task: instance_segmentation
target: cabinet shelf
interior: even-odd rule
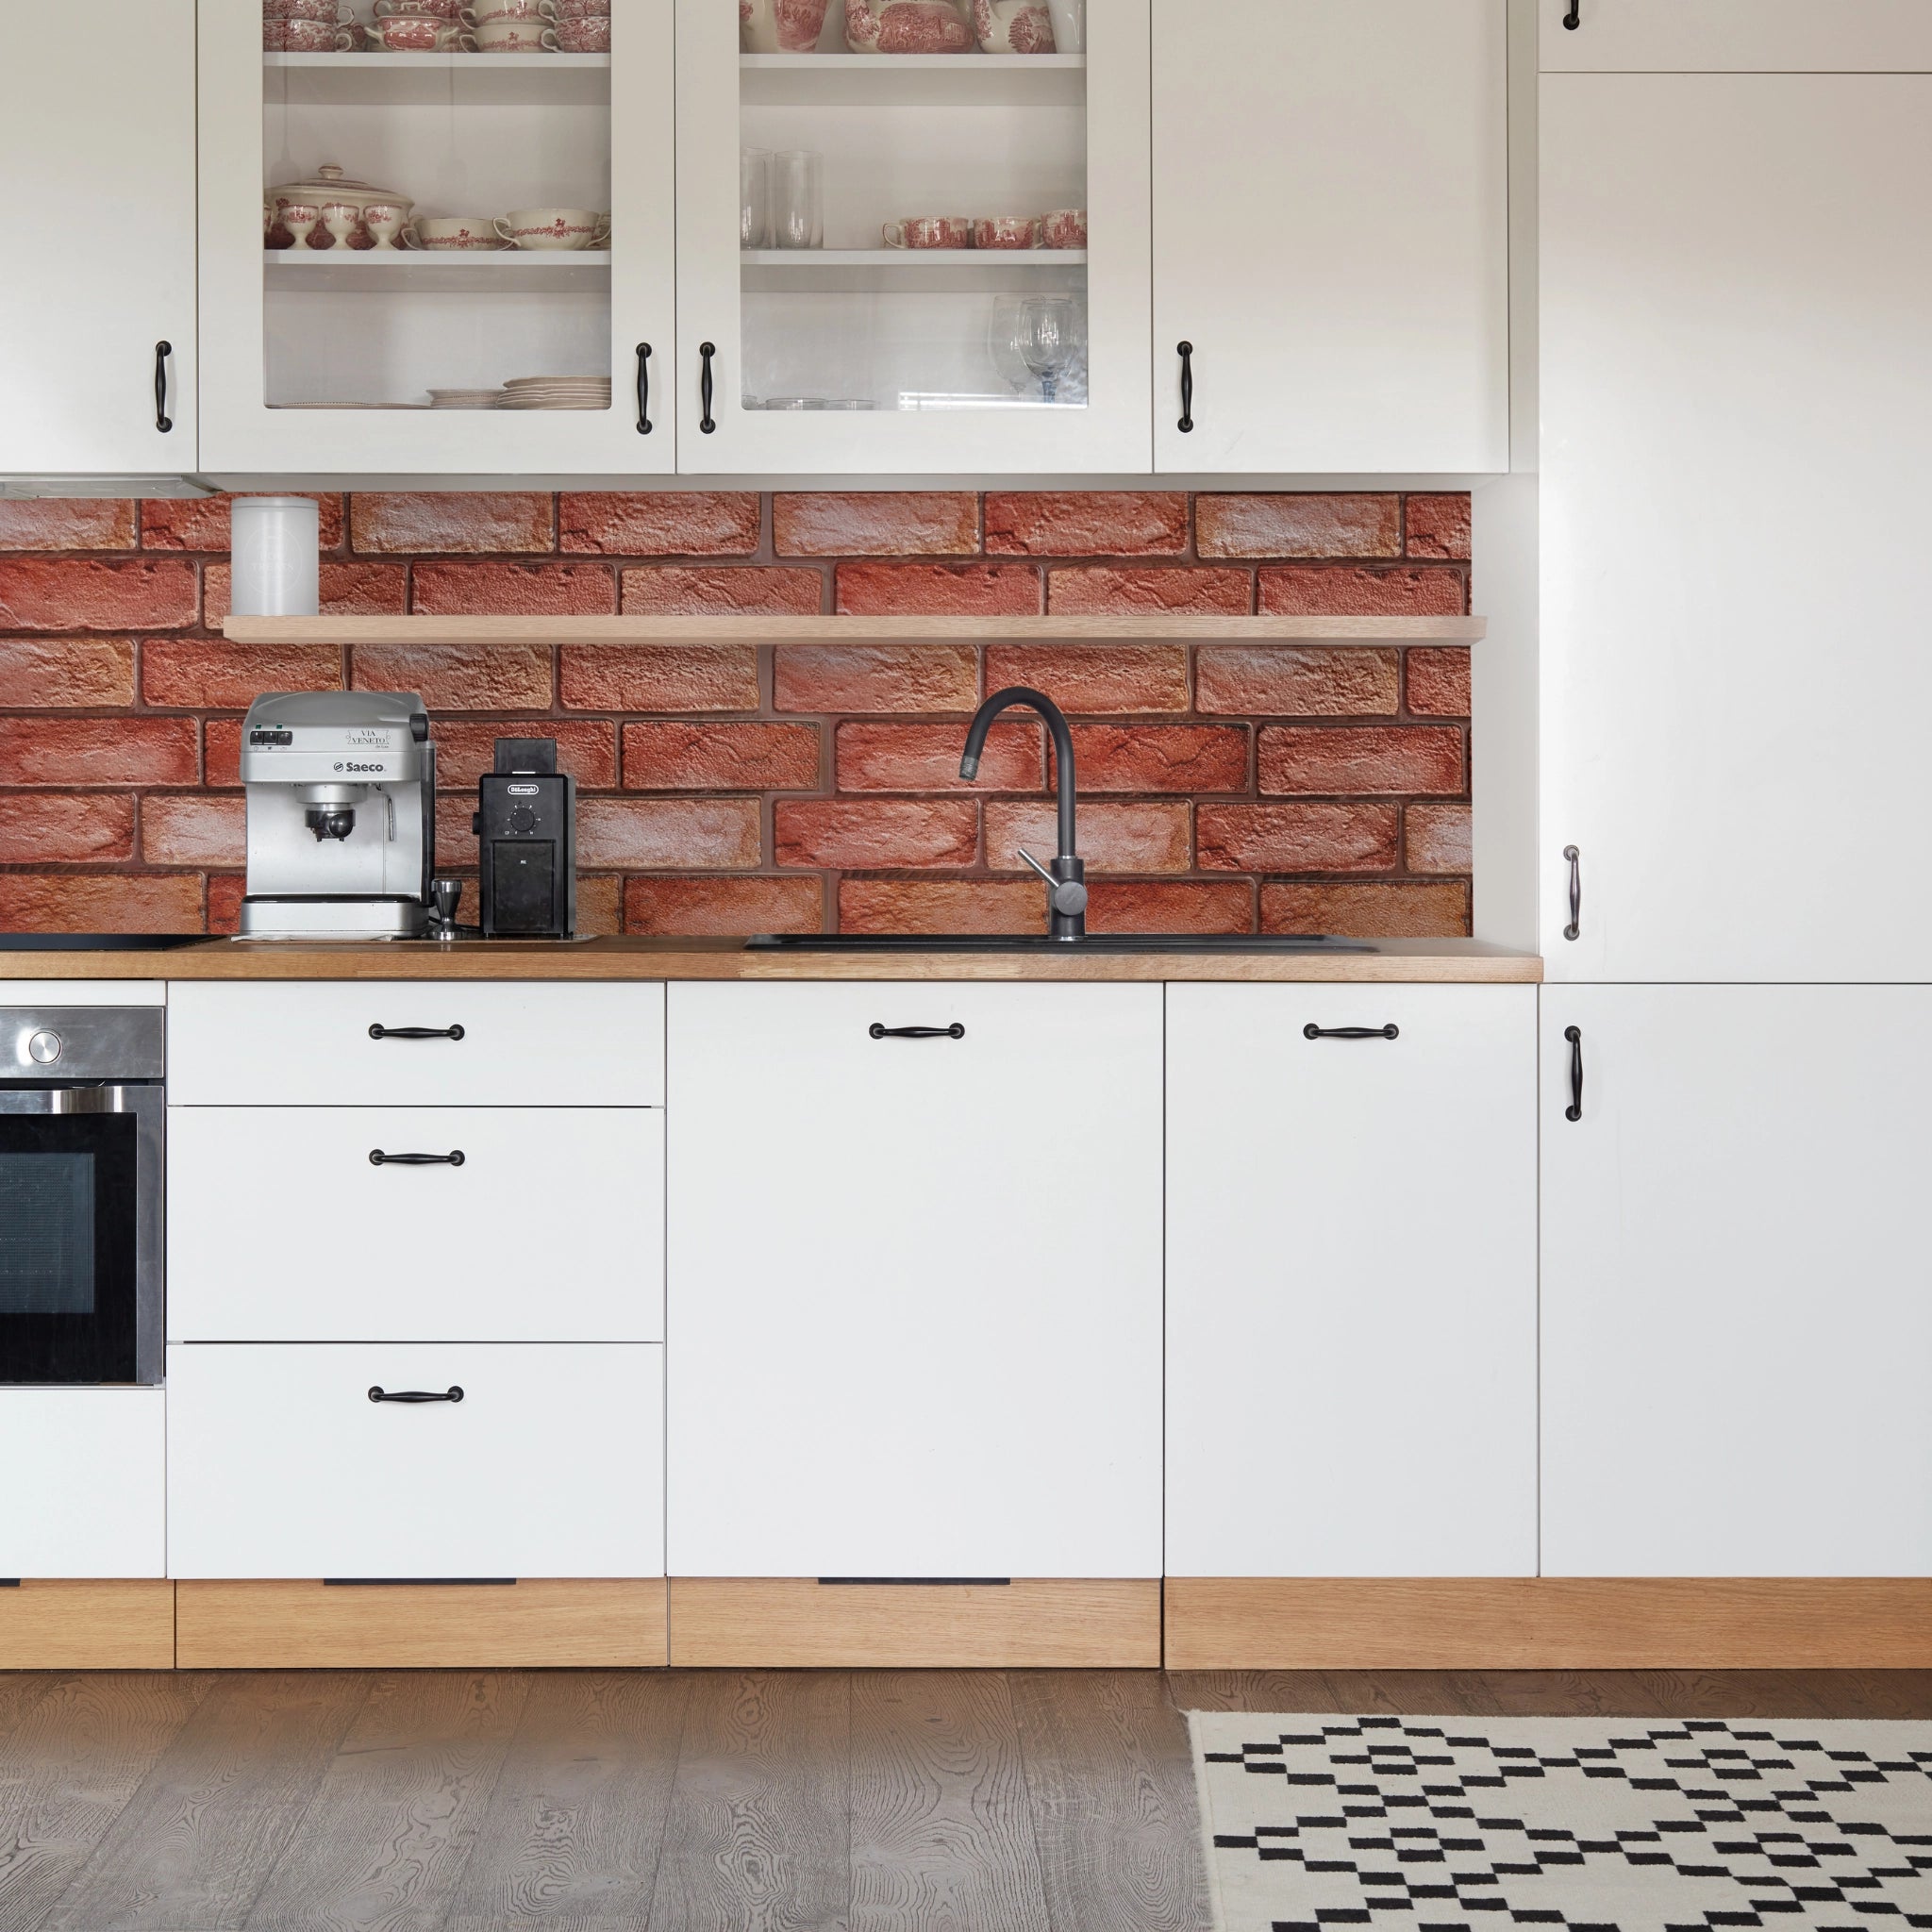
[[[1029,285],[1040,273],[1084,270],[1089,258],[1087,250],[750,250],[741,253],[741,283],[747,291],[801,290],[839,292],[895,290],[912,291],[1017,282]]]
[[[600,288],[608,281],[610,251],[571,251],[429,252],[396,250],[341,251],[329,250],[264,250],[264,268],[270,289],[393,291],[558,291]]]
[[[264,99],[281,96],[317,105],[427,105],[431,106],[604,105],[608,99],[610,55],[391,54],[363,52],[317,54],[262,54]]]
[[[1086,98],[1086,56],[891,56],[823,54],[740,56],[741,99],[745,105],[758,107],[953,106],[1081,106]]]

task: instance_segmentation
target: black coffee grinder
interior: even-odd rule
[[[480,843],[480,924],[483,937],[573,938],[575,919],[575,778],[558,771],[556,741],[549,739],[497,739],[494,769],[479,779],[479,808],[472,823]]]

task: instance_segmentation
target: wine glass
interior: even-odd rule
[[[1059,378],[1075,356],[1078,335],[1078,317],[1073,297],[1063,294],[1026,297],[1018,304],[1014,312],[1014,349],[1029,374],[1039,382],[1041,401],[1049,406],[1057,402]]]

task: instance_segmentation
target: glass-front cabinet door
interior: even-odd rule
[[[677,0],[678,468],[693,474],[879,474],[1143,472],[1150,468],[1149,0]]]
[[[203,0],[199,10],[203,470],[208,472],[462,475],[667,473],[675,467],[673,0],[351,0],[336,21],[266,20],[267,13],[325,10],[244,0]]]

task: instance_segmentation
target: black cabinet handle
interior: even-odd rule
[[[1177,345],[1177,352],[1181,359],[1181,387],[1182,412],[1177,425],[1179,431],[1185,434],[1192,433],[1194,426],[1191,411],[1193,392],[1193,375],[1191,367],[1192,342],[1183,340]]]
[[[1393,1041],[1399,1037],[1399,1028],[1392,1023],[1380,1027],[1363,1026],[1348,1026],[1333,1028],[1324,1028],[1310,1022],[1303,1029],[1304,1037],[1310,1041],[1324,1039],[1360,1040],[1378,1039]]]
[[[636,349],[637,365],[636,381],[637,430],[641,436],[652,433],[653,426],[648,416],[649,391],[648,362],[653,351],[649,342],[640,342]]]
[[[1569,30],[1576,30],[1580,25],[1580,0],[1572,0],[1569,11],[1562,17],[1562,25]]]
[[[1575,941],[1580,936],[1581,884],[1580,879],[1580,855],[1578,847],[1573,844],[1563,848],[1563,855],[1569,865],[1569,893],[1570,922],[1563,930],[1565,941]]]
[[[421,1153],[387,1153],[379,1148],[370,1151],[369,1162],[378,1167],[391,1164],[408,1166],[446,1165],[453,1167],[462,1167],[467,1158],[461,1149],[454,1150],[446,1155]]]
[[[1570,1077],[1572,1103],[1566,1110],[1566,1118],[1573,1123],[1581,1121],[1584,1088],[1584,1070],[1581,1029],[1573,1024],[1565,1028],[1563,1037],[1571,1045]]]
[[[701,400],[703,412],[699,424],[700,432],[708,435],[715,432],[716,425],[712,415],[713,392],[712,360],[717,352],[713,342],[708,341],[700,344],[701,369]]]
[[[154,391],[156,428],[162,433],[172,432],[173,420],[167,413],[168,373],[167,362],[173,352],[171,343],[163,339],[155,345],[153,386]]]
[[[372,1024],[368,1030],[371,1040],[390,1039],[409,1040],[447,1039],[453,1041],[459,1041],[465,1038],[465,1028],[459,1024],[444,1028],[408,1027],[392,1028]]]
[[[460,1403],[465,1399],[462,1387],[453,1385],[444,1392],[411,1391],[387,1391],[379,1386],[373,1386],[368,1391],[368,1400],[373,1403],[424,1404],[434,1403]]]
[[[873,1040],[892,1039],[963,1039],[965,1030],[962,1024],[956,1022],[945,1027],[924,1026],[888,1027],[880,1023],[873,1023],[868,1030]]]

